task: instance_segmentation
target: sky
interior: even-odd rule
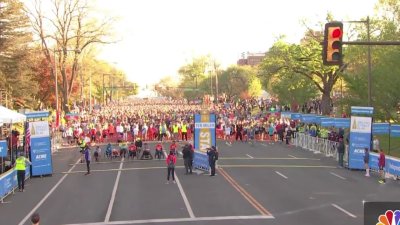
[[[336,20],[357,20],[374,14],[374,7],[378,0],[256,0],[97,0],[93,2],[99,13],[118,18],[113,27],[115,39],[119,40],[117,43],[101,46],[100,58],[114,64],[119,69],[125,72],[129,80],[136,82],[141,86],[158,82],[164,76],[178,76],[178,69],[182,66],[191,62],[193,58],[205,55],[210,55],[225,68],[237,62],[243,52],[266,52],[280,35],[285,35],[288,42],[297,42],[302,38],[306,29],[300,21],[305,20],[310,27],[314,27],[325,20],[327,13],[331,12]]]

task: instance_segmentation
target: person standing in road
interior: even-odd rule
[[[192,169],[191,165],[192,157],[192,153],[190,145],[187,143],[186,143],[182,151],[184,162],[186,173],[185,173],[186,175],[190,173],[191,175],[192,173]]]
[[[17,172],[17,179],[19,192],[23,192],[24,190],[25,174],[26,168],[26,164],[27,162],[30,166],[31,164],[32,163],[28,160],[30,159],[25,158],[24,153],[21,152],[15,162],[15,169]]]
[[[167,175],[167,184],[169,184],[169,181],[171,174],[172,176],[173,183],[177,183],[175,182],[175,178],[174,169],[175,171],[176,158],[175,154],[171,151],[166,160],[168,174]]]
[[[32,225],[39,225],[40,219],[40,217],[38,213],[34,213],[33,215],[32,213],[31,219]]]
[[[380,178],[379,183],[384,184],[385,182],[385,170],[384,172],[385,166],[385,154],[383,150],[384,149],[380,149],[380,151],[378,163]]]
[[[366,172],[365,176],[367,177],[371,176],[369,174],[369,150],[370,149],[366,148],[364,150],[365,154],[364,152],[364,163]]]
[[[338,146],[337,148],[339,160],[339,166],[341,167],[345,166],[343,164],[343,159],[345,150],[345,146],[343,140],[343,138],[341,138],[340,137]]]
[[[215,146],[210,147],[212,148],[208,148],[207,155],[208,155],[209,163],[211,171],[210,177],[211,176],[215,176],[215,170],[216,164],[216,160],[218,160],[218,154],[217,150]]]
[[[84,151],[84,155],[87,167],[87,173],[84,175],[89,175],[90,173],[90,165],[91,157],[89,145],[88,147],[87,145]]]

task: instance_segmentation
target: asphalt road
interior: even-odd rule
[[[220,159],[218,163],[219,168],[214,178],[200,172],[189,175],[184,175],[183,160],[179,157],[176,172],[177,183],[166,184],[166,164],[164,160],[125,160],[116,159],[112,160],[102,159],[100,163],[91,163],[92,174],[85,177],[86,165],[79,163],[79,153],[77,149],[63,149],[53,155],[54,173],[52,177],[34,178],[27,181],[26,192],[11,195],[5,199],[6,203],[0,205],[1,224],[29,224],[29,217],[34,211],[41,215],[41,224],[55,225],[60,224],[159,224],[228,225],[245,224],[249,225],[264,224],[330,224],[334,225],[351,224],[363,224],[363,201],[392,201],[398,199],[399,182],[390,180],[385,184],[378,184],[376,173],[369,178],[364,177],[362,171],[352,171],[336,167],[336,162],[332,159],[300,149],[279,144],[256,143],[255,147],[245,143],[235,143],[228,145],[223,142],[219,142]]]

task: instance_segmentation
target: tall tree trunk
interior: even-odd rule
[[[329,88],[324,88],[324,91],[322,96],[321,105],[321,111],[323,115],[329,115],[331,111],[331,103],[330,90],[331,89],[327,90]]]

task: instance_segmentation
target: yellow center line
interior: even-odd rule
[[[245,190],[225,171],[221,168],[219,168],[219,171],[222,176],[241,194],[251,205],[263,215],[273,216],[272,215],[268,210],[267,210],[252,196]]]

